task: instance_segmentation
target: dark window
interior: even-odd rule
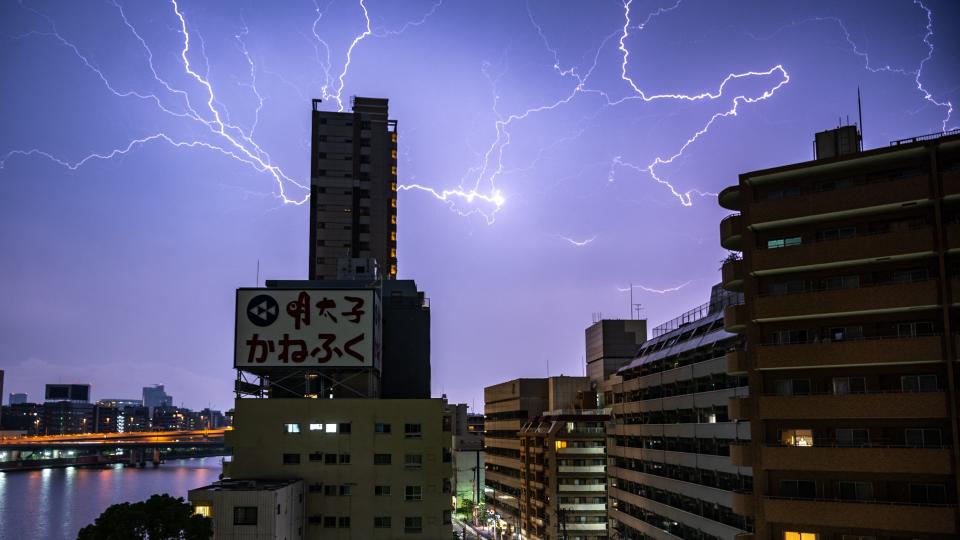
[[[443,513],[443,524],[451,524],[451,510],[444,510]]]
[[[421,437],[422,433],[421,424],[417,423],[406,423],[405,426],[405,436],[408,438],[417,438]]]
[[[901,377],[902,391],[907,392],[938,391],[938,380],[936,375],[914,375],[912,376],[905,376]]]
[[[873,482],[862,482],[842,481],[838,483],[838,499],[851,500],[868,501],[874,499]]]
[[[391,489],[389,485],[376,485],[375,488],[375,496],[391,496]]]
[[[342,496],[350,496],[352,493],[352,486],[350,485],[343,485],[339,486],[339,495]]]
[[[391,459],[392,455],[387,453],[387,454],[378,453],[374,455],[374,465],[391,465]]]
[[[936,428],[927,428],[925,429],[915,428],[905,430],[905,442],[907,446],[918,447],[938,447],[942,446],[942,437],[941,430]]]
[[[391,517],[387,516],[381,517],[374,517],[374,528],[391,528]]]
[[[324,528],[336,528],[337,520],[336,516],[325,516],[323,523]]]
[[[442,462],[445,463],[450,463],[452,460],[452,454],[449,448],[445,447],[443,447],[442,452]]]
[[[944,484],[910,484],[910,502],[918,504],[946,504],[946,492]]]
[[[812,499],[816,497],[816,490],[815,483],[811,481],[785,480],[781,480],[780,485],[779,496],[791,498]]]
[[[257,525],[257,507],[250,507],[244,506],[242,507],[234,507],[233,524],[236,525]]]
[[[447,432],[451,431],[452,429],[452,420],[450,416],[445,416],[443,417],[442,426],[442,431]]]
[[[300,464],[301,460],[301,457],[299,453],[283,453],[283,464]]]
[[[339,426],[339,431],[341,434],[346,433],[351,433],[351,424],[349,423],[340,423]]]
[[[341,528],[349,528],[350,526],[350,517],[348,516],[343,516],[338,518],[338,527]]]
[[[337,462],[337,454],[327,453],[329,454],[325,454],[325,464],[336,464]]]
[[[404,521],[404,532],[410,534],[417,534],[422,532],[422,517],[406,517]]]
[[[387,434],[391,433],[391,424],[387,423],[375,423],[375,433],[380,433]],[[362,231],[362,226],[361,229]]]
[[[340,464],[350,464],[350,454],[340,454],[339,456],[339,460]]]
[[[327,496],[336,496],[337,494],[337,486],[335,485],[325,485],[324,488],[324,495]]]

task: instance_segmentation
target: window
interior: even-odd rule
[[[323,461],[323,453],[319,452],[313,452],[309,454],[309,461],[315,461],[320,462],[318,461]]]
[[[375,433],[386,434],[391,433],[391,424],[387,423],[375,423]]]
[[[812,499],[816,497],[816,484],[812,481],[788,480],[781,480],[779,487],[779,496],[784,497],[804,499]]]
[[[325,431],[328,433],[337,433],[337,424],[333,423],[328,423],[326,424],[325,425]]]
[[[422,532],[422,517],[405,517],[404,522],[404,532],[408,534],[417,534]]]
[[[417,423],[406,423],[405,426],[405,437],[410,438],[417,438],[421,437],[422,433],[421,424]]]
[[[288,424],[284,424],[284,432],[287,433],[300,433],[300,425],[296,423],[286,423]]]
[[[309,430],[312,431],[323,431],[323,424],[315,423],[310,423],[309,426]]]
[[[444,415],[442,421],[442,431],[447,432],[452,431],[452,416]]]
[[[803,239],[799,236],[795,236],[793,237],[789,237],[771,240],[767,240],[767,249],[773,249],[794,246],[800,245]]]
[[[452,461],[452,453],[449,447],[443,447],[442,450],[442,462],[445,463],[451,463]]]
[[[862,330],[862,326],[853,326],[851,327],[832,327],[829,329],[828,338],[834,341],[841,341],[851,339],[859,339],[863,337]]]
[[[918,504],[946,504],[946,493],[944,484],[910,484],[910,502]]]
[[[337,494],[337,486],[335,485],[325,485],[324,488],[324,495],[327,496],[336,496]]]
[[[853,535],[843,534],[841,536],[841,540],[876,540],[876,536],[857,535]]]
[[[339,486],[339,495],[342,496],[348,496],[352,495],[352,486],[350,485],[343,485]]]
[[[374,455],[374,465],[390,465],[392,456],[391,454],[384,454],[378,453]]]
[[[786,380],[782,380],[774,381],[774,394],[783,396],[794,395],[805,395],[810,394],[810,379],[788,379]]]
[[[422,468],[422,454],[406,454],[404,462],[406,468]]]
[[[902,392],[938,391],[938,381],[936,375],[914,375],[912,376],[902,376],[901,380]]]
[[[837,446],[855,447],[869,445],[869,430],[862,428],[840,428],[835,431]]]
[[[846,227],[834,228],[817,231],[816,236],[816,241],[825,241],[852,238],[856,236],[856,226],[848,226]]]
[[[342,516],[338,518],[338,527],[341,528],[349,528],[350,526],[350,517],[348,516]]]
[[[347,434],[351,433],[351,424],[349,423],[340,423],[339,426],[339,432],[342,434]]]
[[[451,510],[444,510],[443,512],[442,519],[442,523],[445,524],[451,524]]]
[[[340,454],[339,457],[339,463],[342,464],[350,464],[350,454]]]
[[[897,337],[907,337],[926,336],[933,335],[933,323],[921,321],[917,322],[897,323]]]
[[[374,491],[375,496],[391,496],[391,489],[389,485],[376,485]]]
[[[785,345],[792,344],[805,343],[809,342],[807,330],[783,330],[781,331],[773,332],[768,335],[768,344],[773,345]]]
[[[381,517],[374,517],[374,528],[391,528],[391,517],[387,516]]]
[[[784,445],[791,446],[812,447],[814,443],[813,431],[810,429],[795,429],[791,430],[781,430],[780,442]]]
[[[282,458],[283,460],[283,464],[300,464],[300,453],[284,453]]]
[[[451,493],[452,486],[449,478],[443,478],[442,491],[443,494],[447,494]]]
[[[412,486],[408,485],[405,489],[405,500],[422,500],[422,487],[417,485]]]
[[[257,525],[257,507],[253,506],[239,506],[234,507],[233,518],[233,525]]]
[[[905,430],[905,445],[915,447],[938,447],[942,446],[942,434],[940,429],[932,428],[914,428]]]
[[[194,514],[199,515],[205,517],[212,517],[212,509],[211,504],[207,503],[197,503],[194,507]]]
[[[555,449],[558,450],[563,449],[568,447],[568,442],[564,440],[556,440],[555,443]]]
[[[325,458],[324,460],[325,464],[336,464],[337,462],[337,454],[327,453],[329,454],[325,454]]]
[[[838,490],[837,494],[839,499],[848,500],[856,500],[863,501],[874,500],[873,482],[862,482],[840,481],[838,484]]]
[[[784,533],[784,540],[819,540],[819,536],[817,533],[803,532],[796,532],[788,531]]]
[[[336,516],[325,516],[323,523],[324,528],[336,528],[337,520]]]
[[[865,393],[866,391],[865,377],[835,377],[832,381],[832,389],[834,395],[856,394]]]

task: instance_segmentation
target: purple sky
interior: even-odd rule
[[[415,279],[432,300],[433,392],[482,407],[482,387],[517,377],[582,373],[583,331],[597,311],[608,317],[628,317],[628,284],[652,327],[706,300],[724,254],[718,243],[718,222],[725,214],[711,194],[734,182],[740,172],[810,159],[812,135],[848,116],[855,121],[857,85],[862,86],[866,147],[960,125],[948,102],[960,104],[960,36],[948,21],[960,21],[960,4],[952,1],[752,3],[665,1],[500,2],[351,0],[286,2],[4,2],[0,8],[2,80],[0,107],[0,279],[5,307],[0,313],[0,369],[6,369],[6,392],[24,391],[39,400],[45,382],[89,382],[95,397],[139,397],[143,385],[164,382],[178,405],[231,407],[234,289],[254,285],[258,259],[264,278],[306,278],[308,225],[303,185],[309,185],[309,98],[320,97],[334,110],[353,95],[387,97],[400,131],[399,204],[399,277]]]

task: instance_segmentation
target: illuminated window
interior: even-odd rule
[[[788,531],[784,533],[784,540],[818,540],[820,536],[816,533],[802,532],[792,532]]]
[[[397,174],[397,168],[396,166],[392,166],[391,171],[393,176],[396,176]]]
[[[781,444],[791,446],[810,447],[814,445],[813,431],[809,429],[796,429],[794,430],[785,430],[781,431]]]
[[[391,249],[391,258],[396,258],[397,256],[396,249],[394,248],[395,249]]]
[[[309,425],[309,430],[312,431],[323,431],[323,424],[316,423],[312,423],[310,424]]]
[[[395,215],[391,215],[391,223],[393,224],[397,224],[397,216]]]
[[[338,428],[337,424],[333,423],[329,423],[325,425],[325,431],[328,433],[337,433],[337,428]]]
[[[391,275],[396,275],[397,273],[397,266],[395,265],[391,265],[391,269],[390,271]]]
[[[398,186],[396,182],[392,182],[391,185],[392,191],[396,192],[398,188]]]
[[[300,425],[295,423],[289,423],[284,425],[284,431],[287,433],[299,433],[300,431]]]
[[[568,442],[564,440],[556,440],[555,443],[555,447],[557,450],[565,448],[567,448],[568,444]]]
[[[212,509],[210,504],[206,503],[198,504],[194,508],[194,513],[201,516],[210,518],[212,515]]]
[[[396,143],[397,141],[397,134],[395,131],[391,136],[392,142]]]
[[[391,234],[391,241],[394,241],[394,243],[397,239],[396,231],[392,231]]]
[[[391,207],[393,208],[397,208],[397,201],[394,197],[392,200],[391,198]]]
[[[392,159],[397,159],[397,153],[396,149],[394,149],[391,151],[391,155]]]

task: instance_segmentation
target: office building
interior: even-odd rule
[[[521,495],[520,500],[522,537],[532,540],[550,540],[576,538],[583,540],[608,539],[607,518],[606,425],[610,418],[610,409],[571,408],[548,411],[524,424],[520,431],[521,447]],[[595,402],[582,404],[595,407]]]
[[[729,418],[749,422],[751,439],[730,446],[732,464],[753,466],[753,494],[735,496],[733,511],[755,521],[755,538],[795,540],[896,539],[943,539],[959,537],[957,496],[959,452],[957,425],[957,307],[960,295],[960,131],[897,141],[886,147],[861,152],[843,133],[817,134],[817,160],[740,174],[739,183],[720,192],[720,206],[739,212],[720,222],[720,244],[733,252],[722,269],[725,288],[744,292],[745,304],[726,307],[725,330],[743,335],[744,346],[727,356],[729,372],[749,379],[749,397],[731,397],[728,409]]]
[[[332,112],[317,110],[318,100],[314,100],[312,120],[309,280],[339,280],[346,265],[350,274],[374,275],[371,261],[375,261],[378,275],[386,279],[395,279],[397,271],[397,121],[389,119],[387,99],[357,97],[352,99],[352,112]]]
[[[485,485],[485,504],[488,514],[493,516],[497,529],[503,534],[513,534],[520,530],[523,519],[521,506],[522,482],[521,473],[522,469],[520,432],[525,423],[549,410],[572,408],[587,395],[594,395],[588,377],[559,376],[546,378],[521,378],[484,388]]]
[[[5,430],[26,432],[27,435],[44,435],[44,407],[42,404],[28,403],[21,403],[19,404],[13,404],[4,408],[3,419],[4,422],[3,427]]]
[[[89,403],[90,399],[90,384],[45,384],[45,402],[67,401],[77,403]]]
[[[730,397],[747,395],[747,382],[743,375],[731,375],[726,372],[728,351],[741,348],[742,337],[724,330],[724,308],[743,302],[739,294],[726,292],[716,284],[709,301],[653,329],[652,338],[640,347],[634,360],[623,366],[603,384],[602,388],[614,415],[614,421],[608,431],[608,467],[610,531],[625,540],[656,538],[688,538],[702,540],[733,540],[753,530],[750,519],[734,513],[734,502],[741,491],[750,489],[752,481],[750,468],[730,461],[731,446],[750,438],[749,425],[731,420],[726,412]]]
[[[596,322],[585,330],[586,349],[587,375],[590,379],[596,382],[603,381],[613,374],[621,367],[634,359],[640,346],[647,339],[647,321],[643,319],[620,320],[612,319],[604,319]]]
[[[94,405],[86,402],[78,401],[49,401],[43,404],[42,435],[59,435],[89,433],[95,430]]]
[[[150,409],[152,415],[152,410],[156,407],[173,407],[173,397],[167,394],[163,384],[156,384],[148,387],[143,387],[142,392],[142,405]]]
[[[14,405],[28,403],[28,395],[25,393],[9,393],[8,404],[10,405]]]
[[[119,409],[123,409],[127,407],[138,407],[143,405],[143,401],[140,399],[124,399],[109,398],[97,400],[96,404],[100,406],[114,407]]]

